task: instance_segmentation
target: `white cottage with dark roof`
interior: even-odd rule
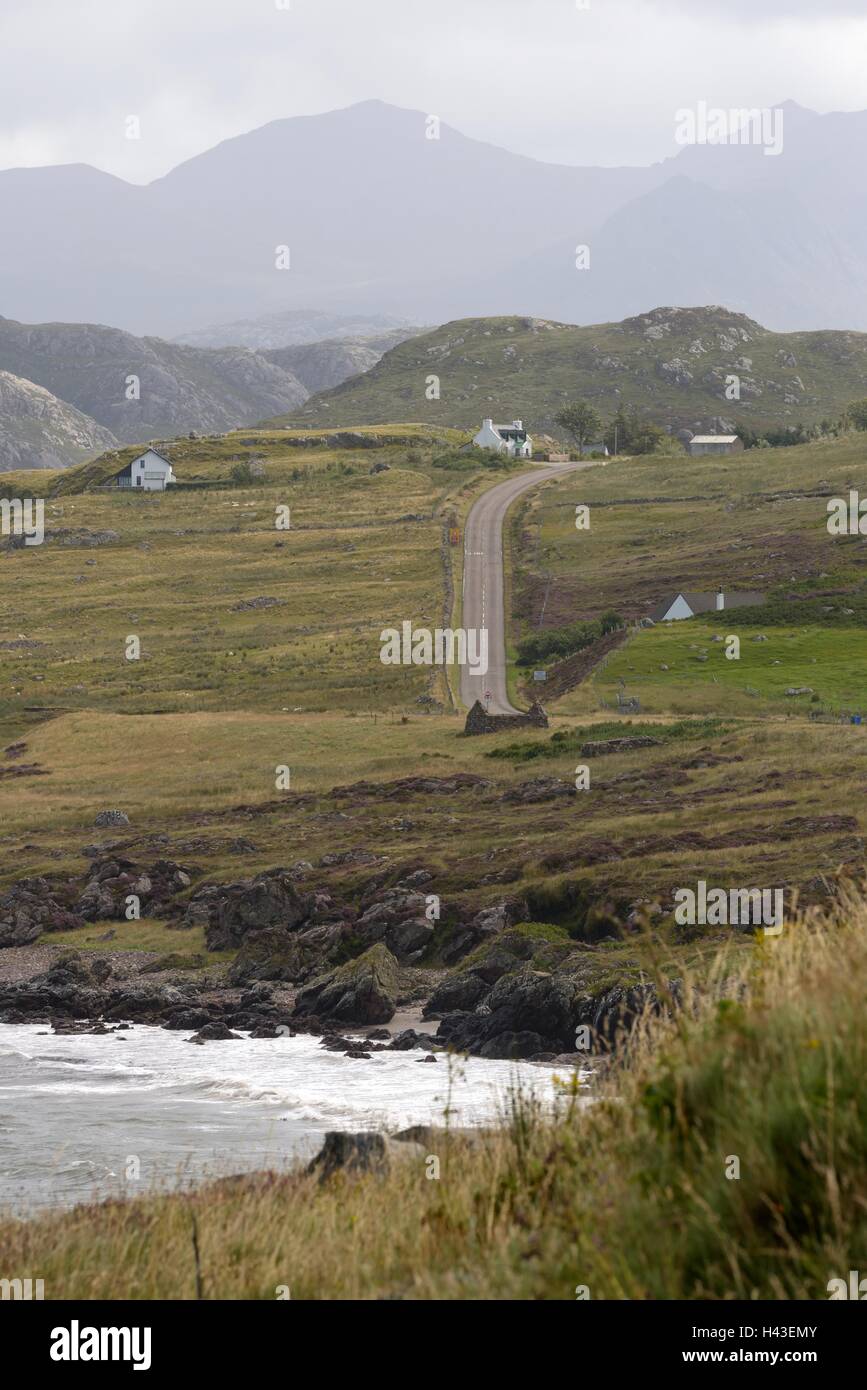
[[[117,473],[112,480],[116,487],[150,491],[163,491],[169,485],[176,482],[171,463],[155,449],[149,447]]]
[[[509,425],[495,425],[491,417],[483,420],[482,427],[472,441],[478,447],[506,452],[513,457],[531,457],[533,449],[532,439],[524,429],[522,420],[516,419]]]

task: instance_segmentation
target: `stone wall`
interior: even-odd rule
[[[527,713],[514,715],[497,715],[488,713],[478,699],[467,714],[464,733],[468,735],[477,735],[500,732],[505,730],[535,727],[548,728],[548,718],[538,701],[535,701]]]

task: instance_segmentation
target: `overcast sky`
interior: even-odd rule
[[[227,137],[282,117],[326,111],[372,97],[437,115],[465,133],[537,158],[566,163],[647,164],[676,152],[673,112],[701,101],[726,107],[771,106],[789,98],[818,111],[867,109],[867,0],[588,0],[502,0],[0,0],[0,166],[87,162],[135,182],[145,182]],[[141,120],[141,139],[125,138],[127,116]]]

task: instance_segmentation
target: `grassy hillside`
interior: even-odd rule
[[[852,902],[825,923],[798,922],[750,956],[723,950],[698,994],[688,971],[679,986],[689,1006],[672,1019],[646,1019],[625,1063],[597,1081],[596,1103],[586,1108],[574,1074],[541,1072],[536,1095],[515,1093],[501,1133],[470,1143],[445,1129],[430,1132],[382,1175],[338,1176],[324,1185],[299,1172],[233,1178],[191,1194],[81,1207],[71,1214],[0,1224],[0,1238],[11,1269],[38,1269],[51,1298],[275,1299],[288,1285],[292,1299],[827,1299],[828,1281],[860,1267],[867,1238],[867,1114],[863,1081],[867,1039],[863,1001],[867,980],[867,909]],[[649,976],[665,986],[664,961],[649,938],[643,948]],[[429,1180],[431,1155],[440,1159],[438,1180]]]
[[[764,705],[777,714],[838,712],[864,703],[864,630],[867,625],[867,539],[828,534],[827,501],[855,489],[867,496],[867,467],[861,435],[852,434],[831,442],[777,450],[757,450],[725,460],[626,459],[552,484],[523,504],[513,517],[512,540],[516,555],[516,636],[573,623],[613,610],[636,621],[679,591],[756,591],[766,597],[764,606],[709,616],[638,634],[606,662],[596,678],[557,706],[561,710],[595,708],[598,699],[613,700],[620,682],[651,711],[749,713]],[[740,660],[726,660],[720,637],[740,635]],[[590,529],[575,528],[575,507],[590,506]],[[787,698],[785,690],[804,686],[817,697]]]
[[[6,551],[0,613],[4,677],[0,701],[0,728],[12,727],[36,706],[45,714],[84,709],[132,713],[204,710],[376,709],[413,707],[420,696],[447,699],[441,672],[381,666],[379,631],[407,619],[437,627],[443,615],[444,517],[474,480],[501,476],[452,451],[447,431],[435,448],[418,430],[398,427],[389,436],[399,442],[378,448],[330,449],[320,441],[243,435],[212,441],[175,441],[169,451],[182,481],[210,483],[210,487],[145,495],[84,491],[120,467],[128,450],[55,476],[47,502],[45,545]],[[253,457],[261,460],[265,476],[245,488],[232,485],[231,469]],[[141,660],[126,660],[125,641],[130,634],[141,638]],[[290,508],[291,530],[276,529],[279,507]],[[26,481],[16,475],[12,492]]]
[[[517,317],[457,320],[395,347],[370,372],[314,397],[285,420],[333,425],[403,418],[477,428],[485,415],[500,420],[521,417],[532,431],[558,434],[553,418],[563,405],[578,398],[590,401],[603,416],[613,415],[621,404],[636,405],[661,427],[717,428],[723,423],[759,427],[813,424],[838,415],[852,401],[867,394],[867,335],[852,332],[772,333],[745,316],[717,307],[690,309],[661,309],[618,323],[578,326]],[[725,400],[726,376],[741,377],[741,402]],[[427,378],[433,373],[440,377],[440,399],[426,399]]]

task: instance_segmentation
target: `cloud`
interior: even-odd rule
[[[649,163],[673,152],[673,110],[703,100],[727,106],[771,105],[790,97],[813,109],[867,107],[867,76],[859,59],[867,36],[862,0],[648,0],[592,0],[589,11],[565,0],[301,0],[279,9],[278,0],[76,0],[2,0],[0,42],[5,69],[0,91],[0,165],[86,161],[131,181],[144,182],[227,137],[280,117],[320,112],[372,97],[437,114],[466,133],[542,159],[575,163]],[[127,116],[140,117],[141,139],[126,139]]]

